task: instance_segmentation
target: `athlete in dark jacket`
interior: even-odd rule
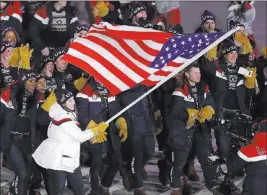
[[[237,49],[233,42],[229,41],[222,44],[222,56],[218,64],[211,63],[207,61],[201,64],[202,68],[202,71],[211,76],[212,78],[211,92],[215,102],[216,108],[217,121],[215,131],[216,141],[218,148],[219,155],[222,160],[226,160],[226,165],[229,161],[228,158],[232,150],[230,144],[230,139],[226,132],[231,130],[223,126],[225,119],[233,120],[234,115],[228,116],[226,118],[225,111],[230,111],[233,113],[240,113],[245,115],[249,115],[249,108],[248,110],[249,99],[255,87],[255,82],[256,72],[255,68],[249,69],[251,76],[249,77],[239,73],[239,68],[236,64],[238,56]],[[240,190],[235,186],[233,182],[228,183],[234,194],[240,194]],[[244,125],[238,128],[245,131]]]
[[[35,139],[36,149],[47,137],[47,131],[50,121],[50,119],[48,113],[41,108],[41,107],[45,100],[46,85],[46,81],[44,76],[37,74],[36,77],[36,83],[37,103],[37,109],[36,126]],[[41,184],[42,180],[44,180],[45,188],[47,192],[49,192],[47,175],[46,173],[46,169],[43,168],[38,165],[34,162],[33,165],[33,175],[31,179],[29,193],[29,195],[38,195],[40,194],[39,189],[41,188]]]
[[[114,178],[119,169],[125,174],[126,170],[123,166],[124,166],[124,161],[121,154],[121,148],[120,135],[122,135],[124,142],[127,138],[128,133],[127,130],[127,125],[125,120],[123,117],[119,117],[118,119],[111,123],[107,131],[108,133],[108,142],[98,144],[93,141],[87,141],[82,145],[85,149],[91,156],[90,181],[91,179],[91,191],[90,195],[97,195],[104,192],[107,193],[109,188],[112,184]],[[91,77],[89,81],[84,88],[77,94],[76,98],[79,122],[83,130],[88,126],[107,120],[112,117],[119,112],[122,108],[116,96],[113,96],[108,90],[108,89],[98,82],[97,82]],[[102,184],[103,188],[101,190],[98,179],[100,172],[102,161],[103,156],[108,156],[109,160],[108,167],[102,179]]]
[[[72,38],[75,32],[78,25],[78,19],[76,15],[77,10],[76,7],[71,6],[70,2],[64,1],[59,1],[55,2],[50,2],[46,4],[36,11],[32,20],[29,27],[29,36],[31,37],[34,50],[34,57],[38,60],[41,54],[46,56],[50,55],[52,50],[56,48],[64,47],[68,40]]]
[[[129,132],[128,145],[129,143],[128,158],[127,162],[132,166],[131,170],[134,175],[135,183],[134,195],[144,194],[145,192],[143,188],[143,172],[145,163],[152,157],[154,153],[155,143],[154,137],[155,131],[155,119],[153,109],[153,104],[152,99],[150,95],[148,95],[128,110],[125,113],[126,119],[128,123]],[[143,85],[139,84],[138,85],[116,96],[119,98],[122,108],[127,106],[146,92],[149,88]]]
[[[181,195],[183,190],[184,178],[183,168],[187,161],[192,145],[193,141],[196,143],[196,150],[197,156],[202,168],[207,188],[214,194],[219,194],[218,189],[219,184],[216,178],[216,167],[211,167],[208,161],[208,156],[212,154],[212,149],[209,137],[209,130],[206,125],[206,122],[210,120],[215,113],[215,105],[212,97],[207,85],[200,82],[200,71],[198,63],[194,63],[185,69],[186,83],[182,86],[177,88],[173,93],[172,99],[168,116],[169,120],[169,141],[168,143],[170,147],[167,156],[172,164],[171,181],[171,189],[172,187],[171,195]]]
[[[56,84],[58,90],[65,89],[71,91],[75,96],[79,90],[79,88],[83,87],[79,85],[84,85],[88,78],[84,78],[82,74],[82,71],[78,68],[77,67],[67,63],[63,58],[65,51],[61,48],[54,50],[54,59],[55,69],[53,72],[53,76],[55,79]],[[82,81],[77,83],[77,81],[80,77]]]
[[[28,180],[30,176],[31,172],[31,166],[32,154],[35,149],[35,140],[37,99],[34,95],[36,82],[36,74],[30,71],[26,71],[23,73],[21,73],[20,77],[19,82],[11,86],[1,93],[1,116],[2,114],[4,119],[4,123],[1,129],[1,151],[6,155],[11,166],[15,173],[15,178],[11,185],[10,190],[12,194],[25,195],[27,194],[28,186]]]

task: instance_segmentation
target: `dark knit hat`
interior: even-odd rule
[[[54,53],[53,51],[54,61],[55,61],[61,56],[65,54],[66,53],[64,49],[65,48],[58,48],[60,49],[55,49]]]
[[[36,74],[36,82],[41,79],[44,78],[45,80],[45,77],[41,74]]]
[[[6,49],[11,47],[14,48],[15,46],[15,44],[13,43],[5,42],[4,41],[2,45],[1,43],[1,54],[5,52]]]
[[[130,3],[130,18],[132,18],[140,12],[142,11],[146,11],[147,12],[146,6],[140,2],[134,2]]]
[[[20,83],[24,83],[31,78],[36,78],[36,74],[31,70],[20,70],[19,75],[19,81]]]
[[[179,24],[175,25],[172,29],[171,27],[168,31],[170,33],[176,34],[179,33],[179,34],[183,34],[183,28],[181,24]]]
[[[38,72],[39,70],[39,72],[43,70],[43,69],[48,62],[53,62],[54,64],[54,60],[55,61],[53,56],[43,56],[43,58],[41,60],[40,66]]]
[[[205,10],[202,15],[201,17],[202,21],[202,25],[205,21],[210,20],[216,21],[215,15],[209,11],[207,10]]]
[[[229,23],[230,29],[233,29],[237,27],[238,26],[243,26],[245,29],[245,26],[238,21],[234,21],[232,19]]]
[[[90,26],[85,24],[81,25],[79,25],[76,30],[76,33],[78,33],[84,30],[88,32],[90,28]]]
[[[57,103],[61,105],[64,105],[62,104],[66,103],[67,100],[74,96],[72,92],[65,89],[60,89],[62,90],[57,90],[56,95]]]
[[[13,31],[16,37],[17,42],[19,42],[20,37],[19,36],[17,32],[14,28],[10,27],[6,27],[8,28],[4,28],[2,31],[2,37],[3,39],[8,31]]]
[[[225,55],[233,51],[237,51],[238,53],[238,49],[237,47],[234,43],[233,41],[227,40],[226,42],[222,43],[222,55]]]

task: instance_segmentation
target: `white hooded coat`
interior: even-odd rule
[[[73,173],[75,169],[80,166],[80,144],[90,139],[94,136],[92,131],[88,129],[83,131],[79,128],[75,113],[65,111],[57,102],[49,109],[49,115],[52,120],[48,128],[48,138],[42,142],[40,146],[37,149],[32,155],[36,163],[40,166],[46,169],[58,170]]]

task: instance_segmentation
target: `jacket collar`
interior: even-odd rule
[[[225,72],[226,77],[228,78],[229,74],[229,72],[227,68],[227,66],[228,62],[224,59],[222,59],[219,64],[220,64],[220,68],[224,71],[222,72]],[[238,75],[238,79],[237,82],[239,82],[242,78],[243,80],[243,76],[238,74],[236,75]],[[237,64],[236,67],[238,68]]]
[[[220,62],[221,69],[225,72],[228,77],[229,73],[229,72],[227,68],[228,63],[226,59],[223,58]]]
[[[183,88],[185,92],[185,93],[189,95],[190,94],[191,95],[192,94],[191,87],[188,82],[185,82],[184,86],[183,84]],[[196,86],[198,93],[202,92],[203,90],[203,84],[204,83],[200,82],[196,84]]]

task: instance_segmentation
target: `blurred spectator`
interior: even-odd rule
[[[228,22],[228,29],[231,29],[231,22],[237,22],[241,23],[244,27],[248,37],[253,47],[254,53],[254,54],[257,58],[258,54],[258,51],[256,46],[256,42],[254,34],[253,35],[252,25],[255,19],[256,13],[255,7],[253,6],[254,2],[255,1],[232,1],[228,8],[229,13],[227,18]]]

